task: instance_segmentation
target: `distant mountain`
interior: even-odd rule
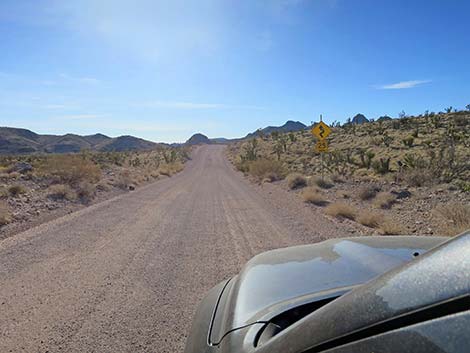
[[[389,116],[385,115],[386,116],[382,116],[377,119],[378,122],[384,121],[388,121],[393,119]]]
[[[39,135],[29,130],[23,129],[4,127],[0,127],[0,153],[9,154],[40,153],[38,152],[49,153],[72,153],[87,149],[97,151],[117,151],[148,150],[157,147],[159,144],[130,136],[124,136],[113,138],[100,134],[82,136],[73,134],[59,135]]]
[[[296,122],[288,120],[284,125],[278,127],[274,126],[269,126],[260,130],[254,132],[247,135],[245,138],[250,138],[260,135],[258,134],[268,135],[272,133],[273,132],[285,132],[298,131],[306,129],[307,127],[306,125],[298,121]]]
[[[200,133],[196,133],[189,139],[187,140],[185,144],[188,145],[209,144],[211,144],[211,140],[206,136]]]
[[[125,151],[146,150],[150,150],[158,146],[158,144],[143,139],[130,136],[119,136],[121,137],[114,138],[100,146],[99,150],[108,152],[113,151]]]
[[[211,143],[218,144],[224,144],[229,143],[233,141],[233,139],[221,138],[212,138],[210,139]]]
[[[363,114],[358,114],[351,120],[352,124],[361,124],[369,122],[369,118],[368,120]]]

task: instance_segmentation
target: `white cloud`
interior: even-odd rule
[[[430,80],[412,80],[408,81],[404,81],[396,83],[378,86],[375,88],[379,89],[386,90],[409,89],[412,88],[428,83],[433,82]]]

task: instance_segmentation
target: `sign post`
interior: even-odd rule
[[[321,157],[321,168],[322,182],[324,177],[324,172],[323,153],[328,151],[328,143],[326,139],[331,133],[331,128],[326,124],[322,120],[322,115],[320,115],[320,122],[313,127],[311,131],[313,135],[317,137],[316,151],[320,153]]]

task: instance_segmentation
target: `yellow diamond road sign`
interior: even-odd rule
[[[318,140],[316,144],[316,148],[317,152],[328,152],[328,142],[325,140]]]
[[[330,127],[322,121],[321,121],[313,127],[311,131],[313,135],[315,135],[318,139],[323,140],[327,138],[330,135],[331,131]]]

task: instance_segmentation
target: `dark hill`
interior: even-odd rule
[[[190,145],[207,144],[211,144],[211,140],[206,136],[200,133],[196,133],[189,139],[186,141],[186,145]]]
[[[363,114],[358,114],[351,120],[352,124],[361,124],[369,122],[369,118],[368,120]]]
[[[69,153],[78,152],[83,150],[104,151],[118,151],[147,150],[155,148],[158,144],[138,138],[130,136],[123,136],[115,138],[111,138],[102,134],[83,136],[73,134],[59,135],[39,135],[29,130],[5,127],[0,127],[0,153],[7,154],[46,153]]]
[[[267,135],[271,134],[273,132],[279,132],[281,133],[294,131],[298,131],[306,129],[307,127],[306,125],[298,121],[297,122],[291,121],[287,121],[284,125],[280,126],[269,126],[260,130],[254,132],[247,135],[245,138],[249,138],[254,137],[260,134]]]

